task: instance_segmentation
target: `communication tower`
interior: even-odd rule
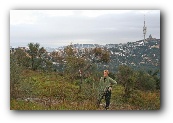
[[[144,44],[146,42],[145,40],[146,30],[147,32],[147,27],[145,25],[145,14],[144,16],[144,24],[143,28],[144,40]]]

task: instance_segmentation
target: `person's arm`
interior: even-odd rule
[[[117,84],[117,82],[111,78],[109,76],[109,82],[112,84],[110,85]]]

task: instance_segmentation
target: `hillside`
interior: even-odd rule
[[[79,91],[79,84],[78,84],[80,80],[77,79],[72,82],[70,81],[68,76],[62,76],[55,72],[47,72],[27,70],[23,70],[21,73],[21,81],[16,85],[18,86],[14,92],[15,98],[11,94],[10,109],[13,110],[104,110],[102,105],[98,109],[96,106],[96,88],[97,82],[94,82],[95,86],[88,84],[84,81],[82,85],[82,89],[83,90]],[[116,85],[118,86],[113,86],[112,98],[111,101],[110,110],[156,110],[160,109],[160,90],[151,91],[147,91],[135,90],[131,97],[126,100],[125,101],[123,97],[124,91],[124,87],[120,84]],[[104,100],[102,100],[102,104],[104,105]]]
[[[10,102],[11,100],[10,107],[13,110],[102,110],[104,106],[105,101],[100,103],[104,105],[97,108],[96,104],[98,98],[100,86],[100,78],[103,77],[103,69],[109,69],[109,76],[119,84],[113,87],[110,110],[156,110],[160,108],[160,71],[159,67],[156,69],[152,69],[148,70],[147,68],[141,69],[140,66],[137,70],[132,66],[128,64],[122,64],[112,63],[112,57],[110,53],[107,49],[99,47],[92,49],[85,49],[85,52],[79,52],[71,45],[65,47],[62,53],[56,52],[49,53],[42,47],[40,48],[38,43],[34,44],[32,43],[28,43],[29,49],[27,50],[19,48],[15,51],[10,53]],[[153,52],[149,53],[152,50],[148,47],[147,49],[143,46],[138,49],[134,48],[131,52],[135,49],[135,56],[140,57],[136,59],[139,63],[145,58],[149,58],[152,62],[149,63],[153,64],[155,57],[159,59],[159,52],[157,55],[158,48],[154,50],[154,58],[153,56]],[[127,56],[118,56],[118,63],[121,61],[120,58],[124,61]],[[130,51],[123,46],[124,50],[122,52]],[[114,66],[106,66],[111,63]],[[144,52],[142,56],[146,56],[141,58],[141,53]],[[159,63],[161,61],[155,60]],[[143,63],[147,63],[147,59],[146,61]],[[129,55],[130,57],[134,55]]]

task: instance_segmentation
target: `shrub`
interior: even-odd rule
[[[129,98],[128,102],[134,106],[138,107],[140,110],[156,110],[160,109],[160,92],[158,91],[151,92],[151,91],[146,92],[140,91],[135,91],[131,97],[132,98]]]

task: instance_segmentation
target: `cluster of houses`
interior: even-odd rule
[[[158,68],[160,67],[160,39],[152,38],[151,34],[147,40],[146,38],[145,42],[142,40],[134,42],[123,43],[117,44],[108,44],[104,45],[94,44],[73,44],[73,49],[78,57],[82,57],[82,55],[93,50],[94,48],[99,47],[103,49],[105,49],[110,52],[110,61],[108,64],[112,70],[114,70],[120,65],[126,65],[135,67],[142,66]],[[53,60],[52,51],[56,53],[59,57],[63,57],[65,55],[64,48],[66,47],[60,47],[62,48],[57,48],[51,51],[52,52],[47,51],[46,57],[49,57],[50,61],[52,59],[53,64],[58,64],[57,62]],[[27,47],[17,47],[27,52],[30,49]],[[11,47],[10,49],[10,53],[14,53],[16,49]]]

